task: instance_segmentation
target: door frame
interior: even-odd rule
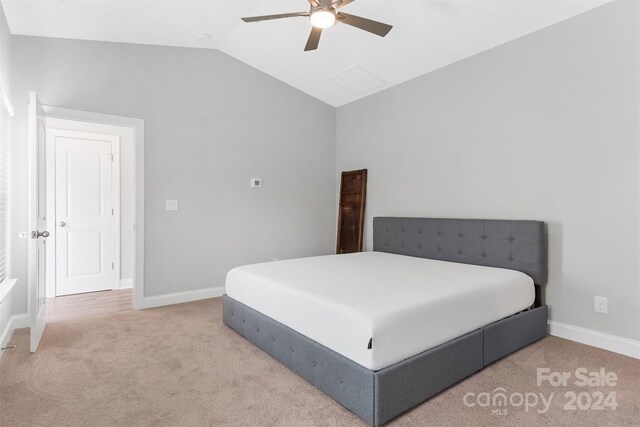
[[[134,165],[133,206],[133,226],[134,230],[132,242],[133,248],[133,309],[144,309],[143,301],[144,297],[144,233],[145,191],[144,170],[145,164],[144,147],[145,143],[144,120],[135,118],[83,111],[51,106],[43,106],[48,117],[102,125],[108,125],[131,128],[134,132],[133,145]]]
[[[121,141],[119,136],[81,130],[65,129],[48,123],[46,144],[47,158],[47,195],[48,199],[47,208],[47,226],[50,233],[49,238],[53,246],[47,254],[47,285],[46,294],[47,298],[57,296],[57,240],[58,220],[56,216],[57,212],[57,185],[56,176],[57,166],[56,162],[57,152],[56,136],[66,133],[80,133],[83,137],[68,137],[80,139],[87,136],[87,145],[92,142],[89,138],[95,138],[95,140],[106,137],[110,139],[113,159],[112,164],[112,178],[111,182],[112,192],[112,207],[116,213],[113,217],[113,251],[114,273],[112,289],[120,289],[120,283],[121,261],[120,257],[121,247],[121,226],[120,222],[121,210],[120,187],[120,151]],[[54,121],[58,118],[49,116],[48,121]],[[54,292],[50,293],[53,287]]]

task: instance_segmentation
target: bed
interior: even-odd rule
[[[257,346],[287,366],[370,424],[380,425],[497,360],[545,336],[547,332],[547,307],[540,301],[547,274],[545,223],[534,221],[473,220],[381,217],[374,219],[373,252],[315,257],[244,266],[229,271],[223,308],[223,322]]]

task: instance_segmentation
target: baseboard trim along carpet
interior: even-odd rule
[[[119,289],[128,289],[133,287],[133,279],[131,278],[127,278],[129,279],[122,279],[120,280]]]
[[[188,302],[211,298],[220,297],[225,293],[225,286],[216,287],[190,291],[178,292],[169,294],[147,297],[143,297],[142,307],[143,309],[163,306]]]
[[[5,328],[0,336],[0,348],[6,347],[11,339],[13,331],[16,329],[26,328],[29,327],[29,323],[27,314],[22,314],[18,315],[14,315],[10,317]],[[0,351],[0,358],[1,358],[4,351]]]
[[[640,341],[636,341],[629,339],[592,330],[562,323],[553,321],[548,321],[549,327],[549,332],[551,335],[614,352],[638,359],[640,359]]]

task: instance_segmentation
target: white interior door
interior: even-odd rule
[[[88,133],[68,131],[63,135],[57,135],[55,139],[56,165],[56,264],[56,296],[114,289],[115,276],[114,215],[112,172],[113,159],[112,142],[109,136],[102,137]]]
[[[45,297],[46,283],[46,238],[50,235],[45,229],[46,223],[46,116],[35,92],[30,92],[30,100],[28,108],[28,216],[30,236],[28,247],[28,305],[30,328],[30,351],[35,352],[38,346],[46,324],[46,301]]]

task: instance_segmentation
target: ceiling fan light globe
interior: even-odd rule
[[[333,26],[335,23],[336,18],[334,13],[326,10],[319,10],[312,13],[310,17],[310,21],[312,25],[317,28],[327,28]]]

